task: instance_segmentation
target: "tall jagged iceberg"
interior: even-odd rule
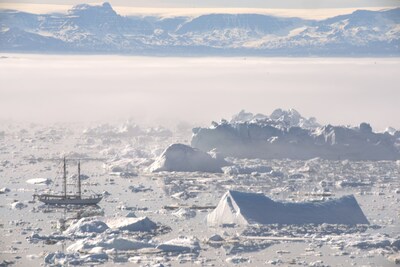
[[[308,159],[318,157],[330,160],[348,159],[353,160],[393,160],[400,159],[400,132],[396,130],[395,134],[373,132],[371,126],[366,123],[361,123],[358,127],[336,126],[329,125],[321,126],[316,122],[315,118],[304,118],[295,110],[284,111],[278,108],[269,116],[260,114],[254,115],[250,113],[242,112],[234,116],[230,122],[223,120],[218,123],[214,122],[210,128],[194,128],[191,146],[206,151],[214,149],[226,156],[230,156],[242,158],[260,158],[271,159],[275,158]]]
[[[234,224],[238,225],[259,224],[321,224],[325,223],[332,224],[344,224],[348,225],[363,224],[369,224],[368,221],[353,195],[344,196],[340,198],[329,200],[322,202],[301,202],[297,203],[279,202],[273,200],[260,193],[251,193],[235,191],[229,191],[224,194],[216,208],[207,216],[207,224],[212,225]]]

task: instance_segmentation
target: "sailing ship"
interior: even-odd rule
[[[80,161],[78,161],[78,166],[77,189],[77,194],[67,194],[67,178],[66,163],[66,159],[64,156],[63,165],[63,190],[62,194],[34,194],[33,197],[46,204],[55,205],[96,205],[102,200],[103,196],[100,194],[96,194],[89,196],[83,197],[81,191],[81,184],[80,165]]]

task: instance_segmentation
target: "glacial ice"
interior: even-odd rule
[[[237,225],[260,224],[321,224],[325,223],[332,224],[347,224],[351,225],[362,224],[369,224],[369,223],[358,204],[354,196],[351,195],[342,197],[338,199],[329,200],[321,202],[301,202],[297,203],[281,202],[274,201],[262,194],[258,193],[249,193],[234,191],[228,191],[222,197],[216,208],[207,216],[207,224],[212,225],[237,224]]]
[[[131,217],[121,217],[117,218],[113,218],[106,221],[107,224],[110,228],[128,231],[137,231],[146,232],[154,230],[157,228],[157,224],[152,221],[147,217],[137,217],[139,218]]]
[[[71,224],[64,232],[64,234],[68,235],[79,236],[86,236],[91,233],[101,233],[108,229],[109,228],[106,223],[105,223],[101,220],[100,220],[95,217],[91,217],[87,218],[82,218],[75,223]]]
[[[170,240],[158,245],[156,248],[161,250],[165,252],[195,252],[199,250],[200,246],[199,242],[196,238],[192,237],[180,236],[180,237]]]
[[[197,172],[195,171],[218,173],[222,172],[221,168],[229,164],[226,161],[220,158],[214,158],[210,155],[204,152],[186,145],[182,144],[173,144],[166,148],[162,154],[150,167],[150,171],[155,172],[167,171],[188,172]]]
[[[317,157],[333,160],[395,160],[400,158],[400,132],[396,132],[392,135],[388,133],[375,133],[369,124],[361,123],[358,127],[338,126],[327,125],[321,126],[313,119],[306,119],[295,110],[284,111],[277,109],[269,116],[253,115],[244,111],[234,116],[230,123],[223,119],[219,124],[214,122],[210,128],[194,128],[191,143],[192,147],[205,151],[216,149],[225,156],[246,158],[282,159],[286,158],[295,159],[311,159]]]

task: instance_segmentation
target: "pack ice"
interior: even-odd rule
[[[251,193],[235,191],[230,190],[224,194],[217,206],[207,217],[207,221],[209,225],[214,225],[235,224],[239,225],[258,224],[321,224],[325,223],[332,224],[345,224],[349,225],[362,224],[370,224],[358,204],[354,196],[350,195],[322,202],[301,202],[297,203],[277,202],[260,193]]]
[[[211,128],[194,128],[191,146],[206,151],[215,149],[226,156],[248,158],[281,159],[285,158],[296,159],[309,159],[317,157],[330,160],[341,160],[345,159],[356,160],[393,160],[400,159],[400,131],[394,131],[382,133],[373,132],[371,126],[366,123],[361,123],[358,127],[325,125],[321,127],[314,118],[303,118],[298,111],[291,109],[287,111],[277,109],[270,116],[259,114],[254,115],[243,111],[233,117],[231,121],[222,120],[218,123],[213,121]]]
[[[216,156],[213,157],[209,154],[187,145],[181,144],[173,144],[166,148],[165,150],[161,155],[150,167],[150,171],[155,172],[166,171],[189,172],[194,172],[199,171],[204,172],[221,173],[222,171],[221,167],[228,165],[228,163],[223,159]]]

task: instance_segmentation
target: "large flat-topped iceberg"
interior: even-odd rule
[[[269,116],[260,114],[254,115],[250,113],[242,112],[234,116],[230,122],[223,120],[219,123],[213,122],[210,128],[194,128],[191,145],[204,151],[215,149],[224,155],[242,158],[253,158],[276,159],[288,158],[293,159],[309,159],[317,157],[330,160],[348,159],[353,160],[393,160],[400,159],[400,131],[380,133],[373,132],[371,126],[366,123],[361,123],[358,127],[338,126],[327,125],[321,127],[314,118],[307,119],[303,117],[295,110],[284,111],[277,109]]]
[[[150,171],[155,172],[166,171],[189,172],[196,172],[194,171],[207,172],[218,173],[222,172],[221,167],[228,165],[225,160],[217,156],[213,157],[209,154],[199,150],[183,144],[171,144],[162,154],[150,167]]]
[[[335,199],[322,202],[298,202],[300,203],[278,202],[273,200],[260,193],[250,193],[234,191],[229,191],[224,194],[216,208],[207,216],[207,224],[212,225],[234,224],[238,225],[259,224],[321,224],[325,223],[330,224],[344,224],[348,225],[363,224],[369,224],[369,223],[354,196],[350,195]]]

